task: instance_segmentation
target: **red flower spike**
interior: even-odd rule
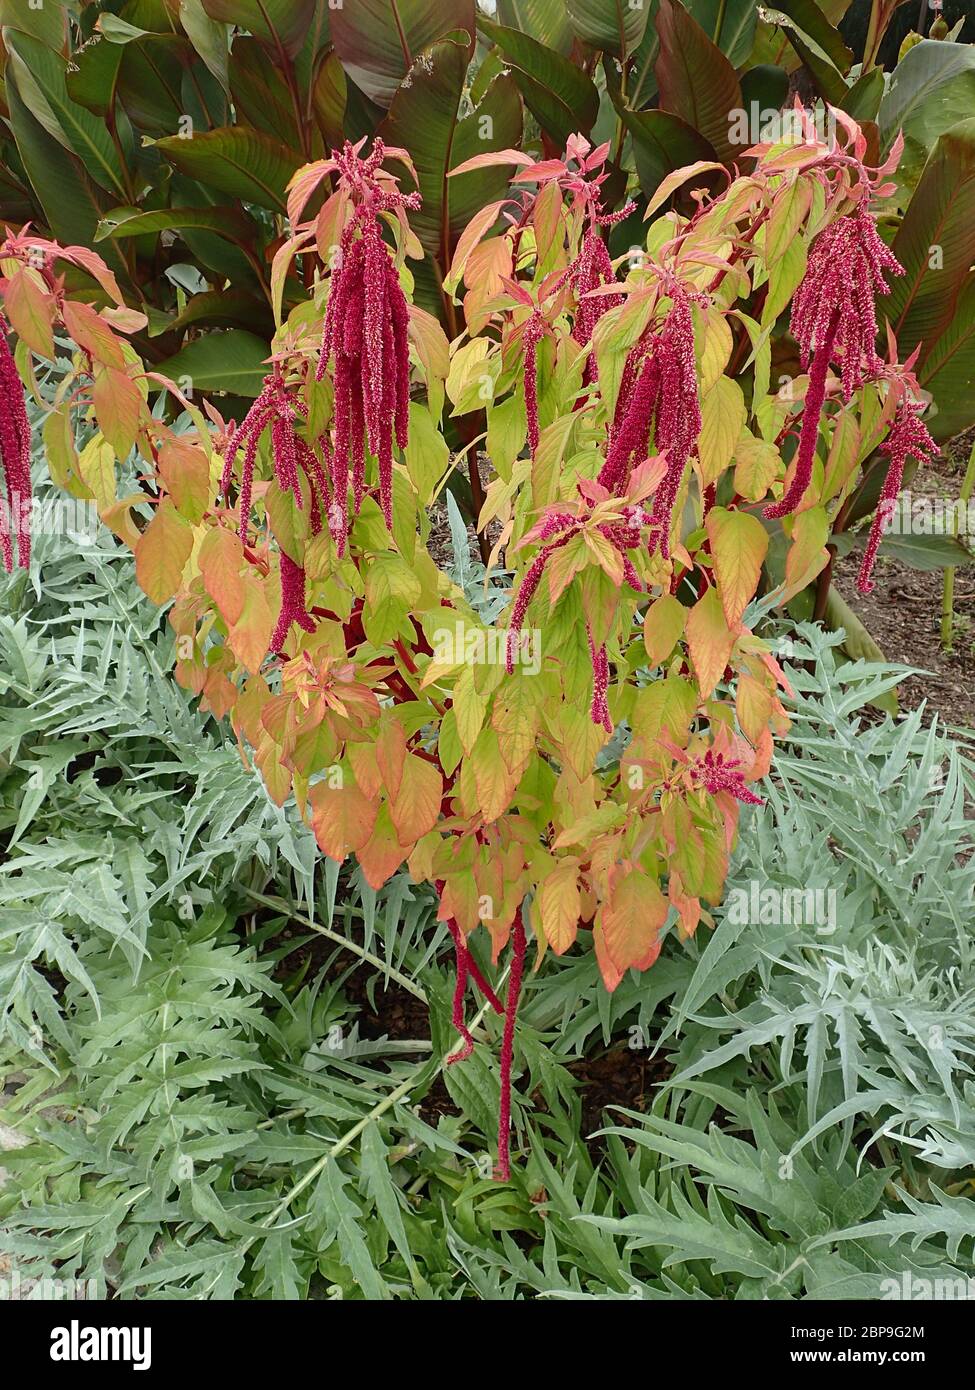
[[[689,765],[686,774],[692,785],[699,785],[712,796],[726,791],[743,804],[764,805],[763,799],[749,790],[744,780],[744,776],[738,769],[741,762],[737,759],[725,759],[724,755],[709,748],[706,753]]]
[[[536,453],[540,437],[538,407],[537,364],[537,346],[545,331],[545,322],[537,308],[525,323],[523,335],[524,359],[525,397],[527,422],[527,436],[531,457]]]
[[[890,293],[886,274],[901,275],[905,271],[878,234],[864,198],[854,214],[839,218],[816,237],[810,252],[806,272],[793,301],[790,330],[800,347],[802,364],[810,373],[792,482],[783,499],[765,509],[767,519],[781,518],[794,510],[802,500],[811,477],[820,419],[825,401],[827,375],[831,361],[840,367],[843,398],[848,402],[854,391],[881,372],[883,364],[876,351],[877,326],[875,296]]]
[[[938,448],[920,417],[924,409],[924,404],[902,400],[898,407],[893,425],[880,450],[889,457],[890,462],[871,527],[867,545],[857,581],[858,592],[869,594],[873,588],[871,576],[885,527],[896,506],[907,458],[912,455],[919,463],[929,463],[938,454]]]
[[[31,547],[30,521],[32,505],[32,493],[30,469],[30,429],[26,411],[25,394],[8,342],[5,322],[0,318],[0,458],[5,488],[5,499],[0,499],[0,551],[5,571],[12,572],[14,562],[14,536],[16,536],[18,565],[25,569],[29,567]]]
[[[269,644],[268,651],[280,652],[293,622],[297,623],[305,632],[314,633],[317,626],[305,607],[305,590],[306,578],[304,569],[297,565],[283,549],[280,553],[281,594],[281,611]]]
[[[332,466],[334,503],[347,508],[347,488],[351,473],[354,513],[359,512],[365,490],[365,443],[378,461],[381,505],[388,529],[392,530],[392,489],[393,439],[405,449],[409,430],[409,309],[394,262],[381,234],[380,213],[420,207],[419,194],[402,195],[380,168],[387,149],[378,137],[367,159],[359,159],[358,148],[347,142],[341,152],[333,152],[342,186],[354,204],[354,212],[343,230],[326,306],[316,380],[330,373],[334,384],[335,445]],[[343,554],[349,516],[336,531],[339,554]]]
[[[501,1088],[498,1139],[498,1160],[497,1177],[499,1181],[510,1181],[511,1081],[514,1033],[526,951],[526,936],[520,905],[516,912],[512,936],[512,958],[506,1002],[500,1065],[500,1078]]]
[[[616,495],[625,495],[633,469],[647,457],[652,433],[656,452],[667,452],[668,469],[654,496],[651,547],[659,544],[662,557],[668,560],[671,513],[688,462],[695,447],[702,425],[695,358],[691,297],[674,277],[662,271],[662,287],[672,304],[660,328],[651,325],[633,349],[625,367],[606,459],[597,481]]]

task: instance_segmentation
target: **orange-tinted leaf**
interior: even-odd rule
[[[640,967],[653,951],[657,937],[667,918],[667,904],[656,881],[640,870],[619,870],[613,876],[608,897],[600,910],[600,923],[607,953],[614,966],[621,974],[632,966]]]
[[[415,754],[408,754],[403,764],[398,792],[390,807],[390,813],[400,844],[410,846],[434,828],[439,818],[443,787],[441,775],[433,764]]]
[[[48,360],[53,360],[55,355],[53,328],[54,308],[53,296],[45,291],[35,272],[21,266],[11,277],[7,284],[4,297],[4,307],[11,325],[20,338],[34,351]]]
[[[384,804],[379,811],[372,834],[367,842],[356,854],[366,880],[373,889],[378,891],[406,859],[407,851],[400,845],[393,828],[388,806]]]
[[[546,877],[539,893],[539,905],[542,927],[547,940],[556,954],[560,955],[571,947],[576,938],[581,909],[577,864],[573,859],[558,864]]]
[[[214,527],[208,531],[200,547],[199,564],[207,591],[214,600],[222,618],[230,627],[240,619],[244,604],[244,583],[240,572],[244,562],[243,548],[238,535],[220,527]]]
[[[718,583],[718,589],[728,626],[734,630],[755,593],[768,547],[768,534],[758,518],[742,511],[713,507],[708,514],[706,525]]]
[[[717,590],[712,586],[690,611],[686,625],[687,642],[702,699],[710,696],[726,668],[734,640],[734,634],[729,631]]]
[[[96,367],[94,375],[93,402],[99,426],[121,462],[124,462],[135,443],[143,410],[144,401],[138,386],[125,372],[109,367]]]
[[[684,630],[687,610],[673,595],[663,594],[647,610],[644,620],[644,639],[647,652],[653,665],[660,665],[669,658]]]
[[[376,824],[378,804],[367,797],[354,783],[347,779],[343,787],[332,787],[326,779],[312,787],[309,793],[311,823],[319,846],[326,855],[334,860],[341,861],[351,852],[358,852],[368,841]]]
[[[125,364],[120,344],[113,331],[101,316],[87,304],[77,301],[64,301],[62,308],[62,314],[66,328],[70,336],[79,346],[87,351],[95,361],[121,371]]]
[[[135,550],[136,575],[141,588],[154,603],[163,604],[173,597],[179,589],[184,567],[192,550],[194,533],[169,500],[163,500],[139,540]]]

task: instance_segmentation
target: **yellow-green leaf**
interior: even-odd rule
[[[644,639],[647,652],[653,665],[660,665],[671,655],[684,630],[687,610],[673,595],[664,594],[647,609],[644,620]]]
[[[163,604],[175,595],[180,586],[183,570],[192,550],[194,532],[168,499],[161,503],[139,540],[135,550],[136,576],[141,588],[154,603]]]
[[[728,626],[732,629],[736,628],[745,609],[755,593],[768,547],[768,534],[758,518],[746,512],[715,507],[708,514],[706,525],[718,584],[718,589]]]
[[[686,625],[688,647],[702,699],[710,696],[726,668],[734,640],[734,634],[729,631],[720,599],[713,585],[689,612]]]

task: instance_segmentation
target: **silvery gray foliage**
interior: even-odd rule
[[[798,694],[794,731],[779,753],[766,807],[745,817],[728,890],[784,892],[818,886],[835,894],[834,931],[716,914],[716,930],[686,945],[671,940],[654,969],[606,996],[589,955],[550,960],[528,981],[519,1058],[527,1074],[518,1121],[524,1160],[504,1198],[489,1180],[496,1101],[490,1016],[477,1029],[486,1042],[463,1069],[441,1067],[451,1043],[449,989],[428,899],[400,874],[379,893],[320,861],[292,808],[273,808],[224,730],[171,682],[168,630],[134,585],[130,559],[104,532],[84,551],[66,537],[40,535],[43,600],[18,575],[0,585],[0,827],[6,850],[0,880],[0,1060],[11,1077],[3,1120],[29,1143],[4,1155],[0,1210],[5,1250],[25,1277],[91,1278],[98,1296],[656,1299],[885,1297],[891,1287],[956,1288],[975,1235],[971,1201],[958,1183],[972,1167],[971,1008],[971,767],[967,749],[915,715],[879,722],[865,705],[902,673],[839,660],[834,640],[804,628],[790,668]],[[587,1143],[573,1062],[609,1048],[646,1056],[642,1108],[605,1112],[606,1133]],[[410,1041],[375,1038],[348,989],[363,969],[374,1008],[411,993],[431,1014]],[[462,1114],[419,1112],[418,1103],[440,1071]],[[481,582],[467,571],[472,603]]]

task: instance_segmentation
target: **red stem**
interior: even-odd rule
[[[498,1162],[497,1177],[499,1181],[510,1181],[511,1078],[513,1055],[514,1031],[526,950],[526,938],[520,905],[515,916],[513,932],[513,954],[506,1001],[505,1018],[500,1064],[501,1076],[501,1089],[498,1140]]]

